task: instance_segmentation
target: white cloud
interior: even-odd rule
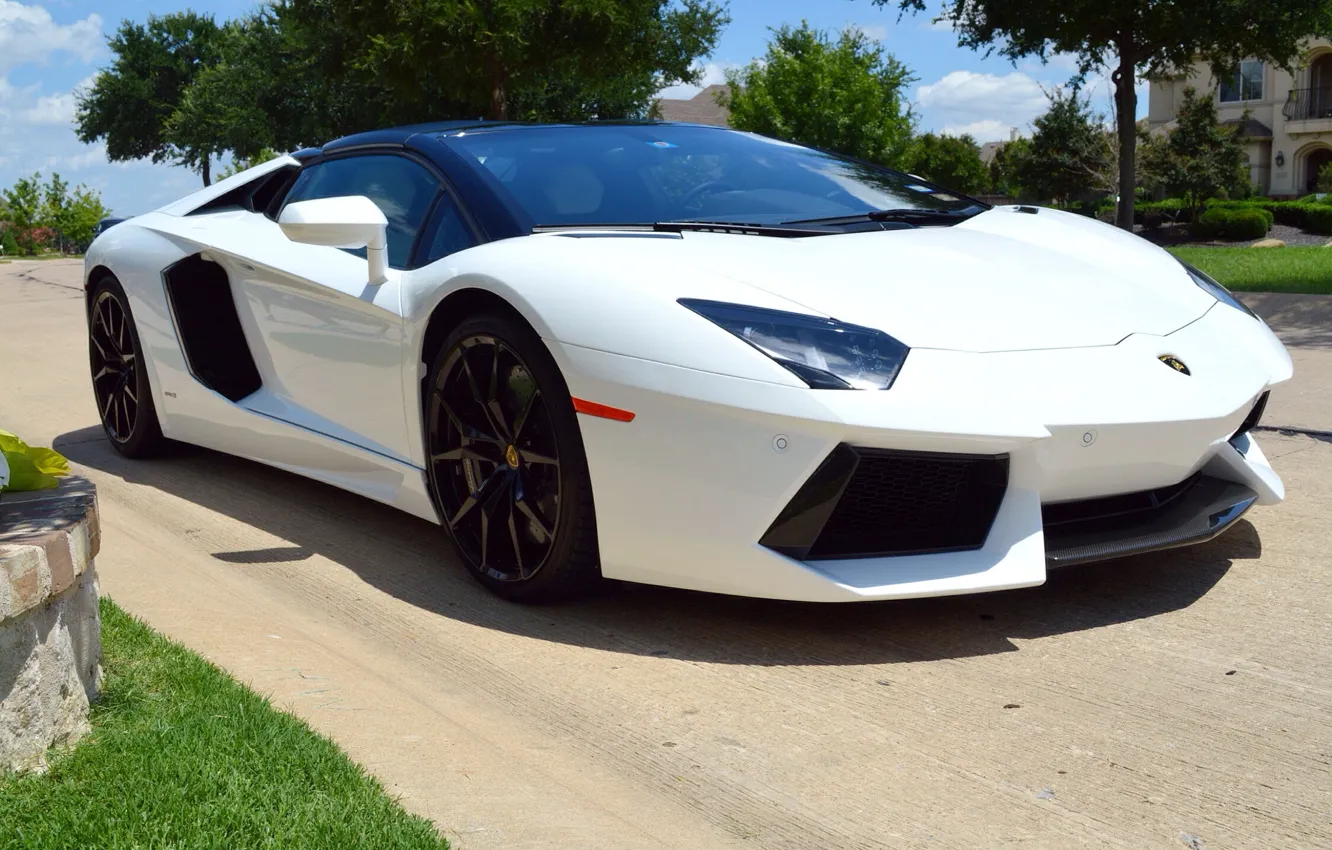
[[[91,61],[102,49],[101,16],[95,13],[82,20],[66,25],[57,24],[45,8],[35,5],[26,5],[16,0],[0,0],[0,78],[11,69],[27,63],[46,63],[54,53],[68,53],[86,62]]]
[[[954,32],[954,27],[951,19],[930,18],[922,20],[921,26],[926,29],[942,32]]]
[[[880,24],[852,24],[867,36],[876,41],[882,42],[888,39],[889,31],[887,26]]]
[[[39,97],[34,105],[21,113],[23,119],[32,124],[69,126],[73,124],[78,95],[91,86],[96,79],[96,75],[90,75],[75,86],[68,93]]]
[[[965,124],[952,124],[946,125],[940,130],[943,134],[955,136],[970,135],[979,143],[994,141],[1008,141],[1011,137],[1011,132],[1015,127],[997,119],[985,119]],[[1021,128],[1017,128],[1021,134]]]
[[[920,86],[917,90],[917,102],[939,125],[966,125],[989,120],[1000,122],[1006,127],[1024,126],[1046,109],[1047,99],[1040,83],[1026,74],[1016,71],[1003,76],[960,70],[949,73],[935,83]]]
[[[710,85],[725,83],[725,71],[740,67],[737,63],[724,62],[720,63],[711,62],[703,65],[698,69],[702,72],[699,85],[683,84],[671,86],[661,90],[657,96],[664,99],[678,99],[685,100],[690,99]]]

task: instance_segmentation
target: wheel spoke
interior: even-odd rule
[[[137,398],[127,382],[125,389],[125,393],[128,398],[136,404],[136,411],[137,409]]]
[[[492,346],[493,352],[488,397],[486,405],[490,418],[498,426],[497,430],[502,435],[508,436],[512,434],[507,423],[500,400],[499,374],[500,356],[503,347],[497,344]]]
[[[433,464],[447,461],[472,460],[490,463],[497,463],[495,458],[477,450],[474,446],[465,445],[458,448],[432,455],[430,459]]]
[[[92,379],[95,382],[107,376],[118,376],[119,372],[108,367],[104,366],[101,370],[94,375]]]
[[[553,538],[554,533],[545,519],[541,515],[538,508],[530,503],[525,497],[515,499],[515,505],[541,532],[544,538],[548,539]]]
[[[516,522],[516,504],[510,501],[507,524],[515,558],[520,578],[528,578],[524,565],[521,545]]]
[[[102,345],[98,340],[98,335],[96,331],[96,325],[94,325],[94,329],[90,335],[90,341],[97,350],[104,363],[110,360],[110,359]]]
[[[440,393],[436,392],[434,397],[448,418],[461,435],[470,440],[478,440],[503,446],[504,442],[497,436],[491,435],[464,423],[459,415],[453,409]]]
[[[539,389],[534,389],[532,393],[527,400],[523,408],[515,422],[513,430],[513,437],[515,444],[522,438],[525,427],[534,408],[537,399],[541,394]]]
[[[492,431],[507,443],[508,432],[501,421],[496,420],[489,401],[482,393],[476,381],[466,350],[464,350],[462,357],[463,369],[474,401],[482,410]]]
[[[455,516],[449,520],[450,526],[456,528],[459,522],[464,518],[480,503],[489,498],[491,489],[498,482],[504,479],[508,473],[507,468],[499,467],[491,473],[476,491],[470,493]]]
[[[481,564],[484,566],[489,564],[489,542],[491,518],[498,504],[502,499],[511,484],[512,476],[508,474],[505,478],[503,485],[495,487],[480,505],[481,543]]]
[[[530,450],[526,449],[520,449],[519,453],[524,463],[531,465],[541,464],[559,466],[557,458]]]

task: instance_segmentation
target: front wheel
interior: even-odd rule
[[[116,279],[107,275],[94,284],[90,298],[89,327],[89,350],[94,396],[103,428],[113,447],[122,455],[132,458],[150,457],[159,454],[165,442],[156,414],[140,343],[124,290]]]
[[[467,319],[448,335],[427,377],[427,465],[432,494],[441,517],[470,573],[492,592],[511,600],[531,603],[558,601],[584,593],[600,578],[591,483],[576,414],[562,375],[539,337],[526,326],[504,315],[488,314]]]

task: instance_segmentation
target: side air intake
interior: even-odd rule
[[[195,254],[180,261],[165,270],[163,278],[176,329],[190,372],[196,380],[235,403],[258,390],[263,383],[244,335],[227,275],[222,267]]]

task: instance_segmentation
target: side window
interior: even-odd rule
[[[445,194],[440,201],[436,217],[437,225],[425,260],[427,264],[472,246],[476,243],[473,235],[463,218],[456,204],[449,195]]]
[[[353,195],[365,195],[377,204],[388,220],[387,237],[390,266],[401,269],[410,265],[413,246],[439,189],[438,180],[422,166],[404,157],[380,154],[355,156],[326,161],[305,169],[287,195],[284,203]],[[364,255],[364,249],[355,253]]]

